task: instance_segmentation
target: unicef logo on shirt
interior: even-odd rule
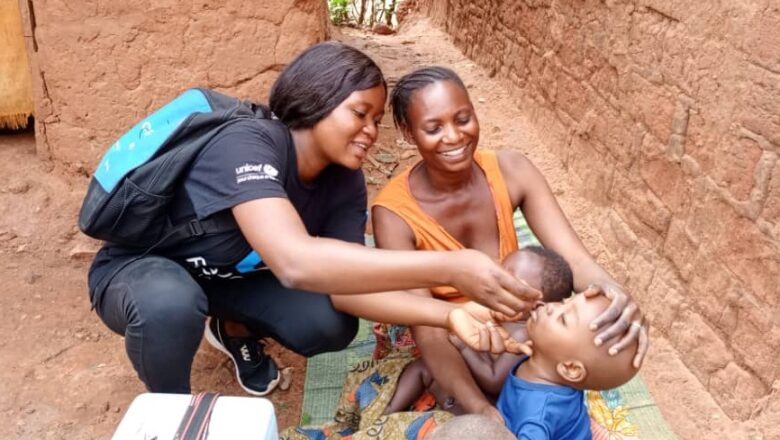
[[[278,170],[271,165],[269,164],[265,164],[262,169],[265,174],[272,178],[276,178],[279,173]]]
[[[275,167],[269,164],[249,163],[245,163],[245,164],[235,169],[237,183],[240,184],[248,181],[267,180],[271,180],[278,181],[277,177],[279,172]]]

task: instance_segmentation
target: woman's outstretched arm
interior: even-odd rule
[[[598,345],[605,341],[622,334],[622,338],[610,348],[610,352],[617,352],[638,338],[639,346],[633,363],[637,368],[641,365],[648,348],[648,329],[638,305],[614,278],[596,262],[587,250],[565,216],[546,180],[537,168],[522,153],[507,150],[499,153],[499,162],[508,187],[513,204],[520,207],[530,227],[543,245],[557,252],[570,264],[574,277],[575,291],[585,291],[588,295],[605,294],[612,302],[609,308],[592,322],[591,326],[594,330],[603,329],[597,335],[594,342]]]
[[[414,251],[403,252],[373,249],[337,240],[310,236],[292,204],[285,198],[265,198],[242,203],[231,209],[242,232],[252,247],[284,285],[329,294],[350,294],[451,285],[476,301],[500,312],[509,314],[530,309],[538,293],[523,285],[487,256],[477,251],[436,252]]]
[[[443,328],[449,328],[447,320],[449,314],[458,305],[431,298],[424,289],[417,289],[413,291],[397,291],[356,295],[332,295],[331,300],[335,308],[340,311],[369,320],[389,324],[396,324],[412,326],[421,325]]]
[[[473,350],[481,352],[499,352],[518,353],[527,352],[527,348],[518,341],[512,339],[510,334],[500,331],[498,327],[489,325],[491,317],[484,313],[474,313],[473,302],[468,306],[455,304],[432,298],[426,289],[417,289],[413,291],[399,291],[354,295],[332,295],[331,299],[335,308],[340,311],[369,320],[391,324],[398,324],[442,328],[457,336],[461,342]]]

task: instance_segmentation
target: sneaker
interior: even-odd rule
[[[235,337],[225,334],[223,321],[216,318],[210,318],[205,330],[205,338],[213,346],[230,357],[234,364],[239,385],[248,393],[257,396],[263,396],[274,390],[280,381],[280,374],[277,366],[272,358],[263,352],[263,344],[252,337]]]

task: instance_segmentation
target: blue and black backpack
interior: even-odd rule
[[[220,231],[236,225],[225,225],[223,220],[193,219],[181,224],[172,224],[169,217],[169,209],[176,188],[199,153],[218,132],[237,121],[249,118],[271,118],[268,108],[223,95],[211,90],[197,88],[188,90],[137,124],[109,148],[102,158],[92,178],[79,214],[79,226],[82,232],[92,237],[129,247],[144,248],[148,252],[163,243],[169,244],[187,238]]]

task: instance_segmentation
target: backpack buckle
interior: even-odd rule
[[[190,235],[194,237],[198,237],[204,235],[205,232],[201,223],[196,219],[189,221],[189,227]]]

